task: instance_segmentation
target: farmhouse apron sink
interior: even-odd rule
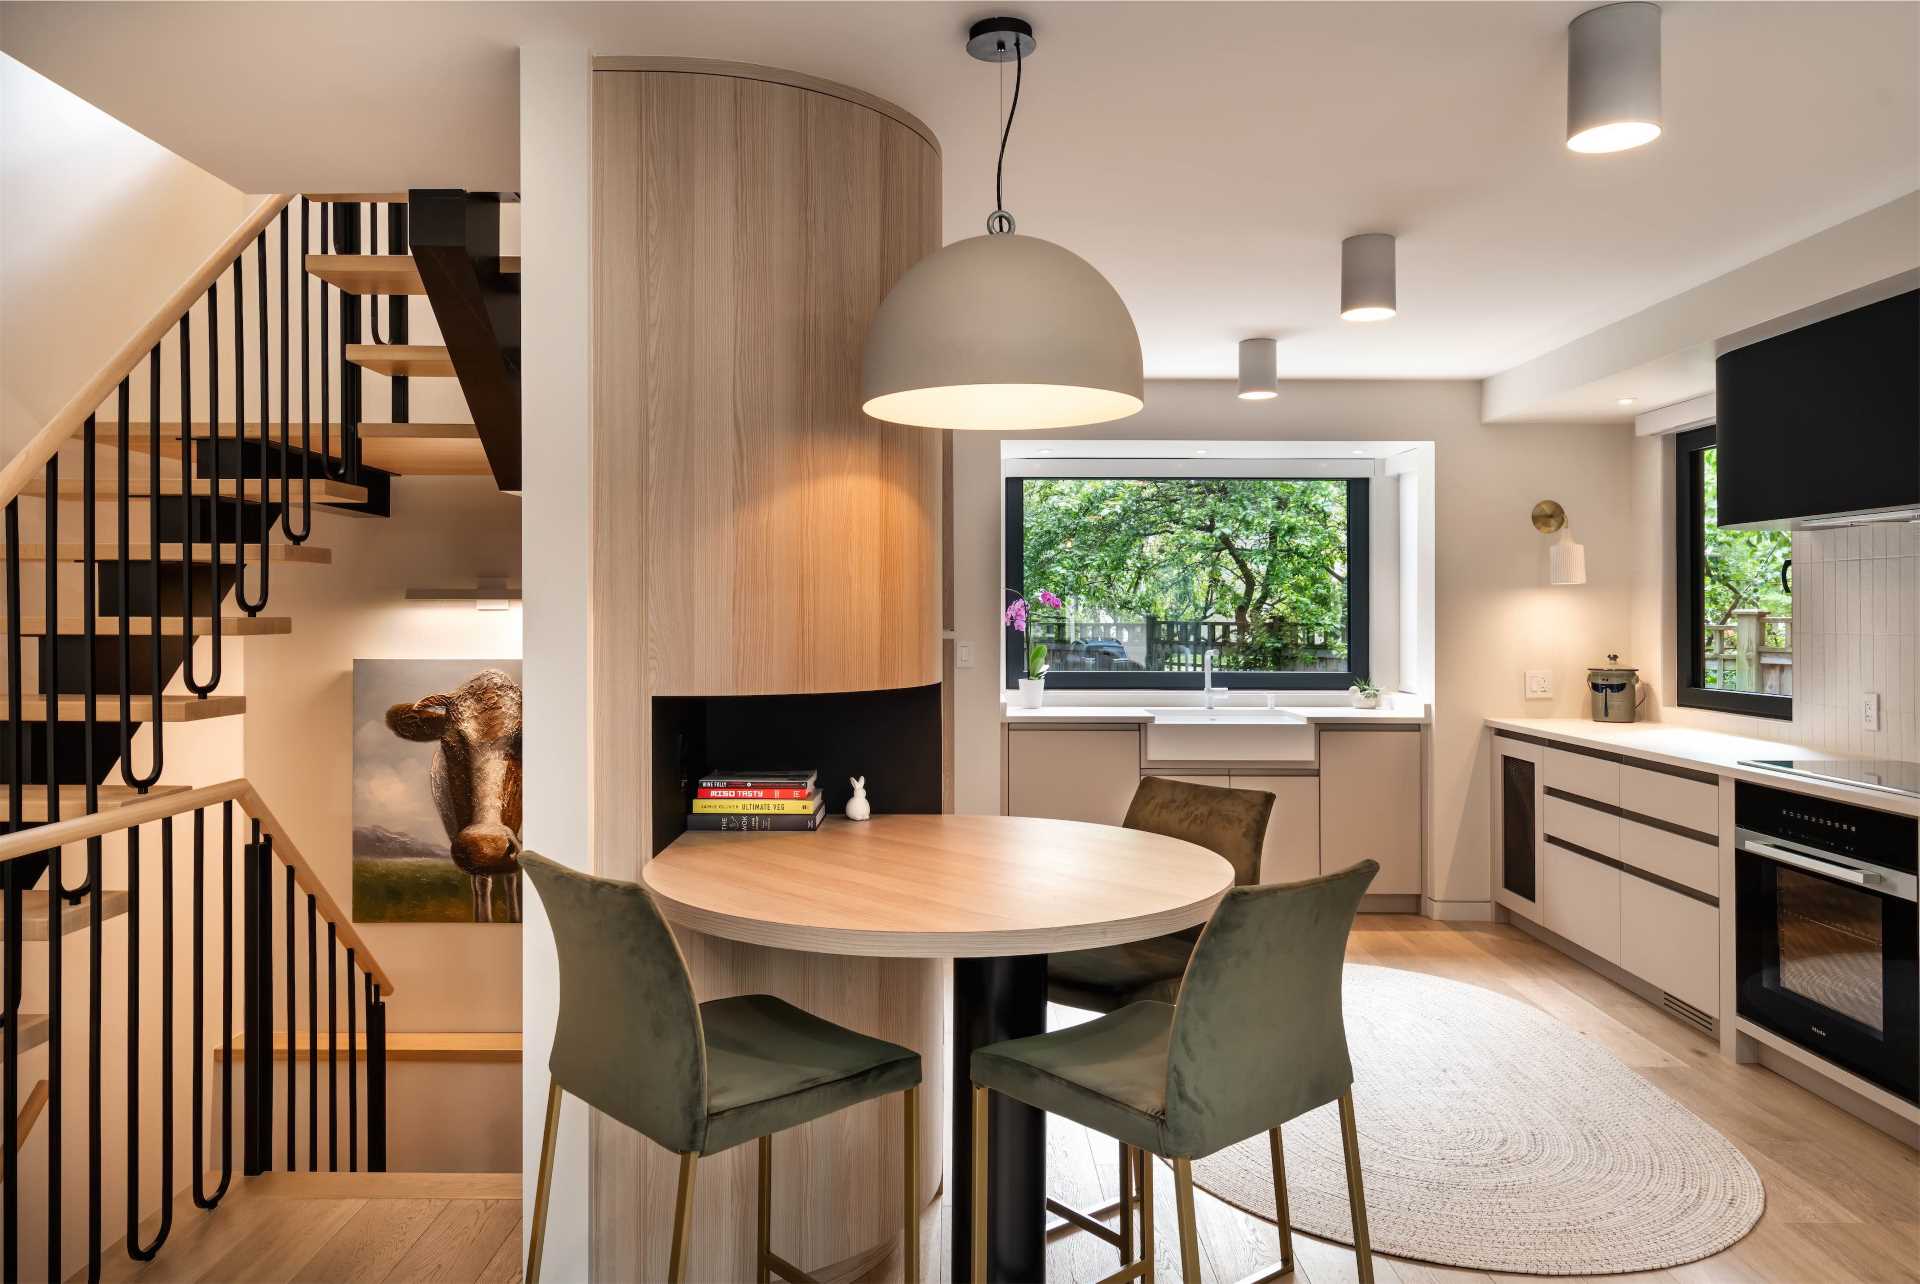
[[[1147,728],[1147,757],[1150,762],[1194,761],[1209,762],[1312,762],[1315,742],[1313,727],[1296,714],[1260,708],[1220,708],[1172,707],[1146,709],[1152,719]]]

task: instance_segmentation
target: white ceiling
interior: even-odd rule
[[[1664,9],[1665,136],[1647,148],[1612,156],[1578,156],[1564,149],[1565,25],[1586,3],[1087,3],[1013,4],[1039,35],[1008,160],[1007,201],[1024,231],[1069,245],[1112,278],[1137,318],[1150,377],[1229,377],[1240,337],[1277,335],[1282,377],[1485,377],[1920,186],[1920,3],[1668,3]],[[517,46],[536,40],[585,38],[598,53],[696,56],[780,65],[852,84],[893,100],[928,122],[945,147],[947,238],[975,235],[990,207],[998,72],[961,52],[967,22],[997,10],[982,4],[123,4],[0,5],[0,47],[243,190],[361,190],[423,185],[513,188],[517,181]],[[1399,235],[1399,318],[1356,327],[1337,320],[1339,239],[1375,229]]]

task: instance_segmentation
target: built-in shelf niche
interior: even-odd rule
[[[818,768],[829,815],[841,815],[852,792],[848,777],[864,774],[868,796],[875,813],[939,813],[942,809],[942,754],[940,684],[889,690],[807,695],[655,697],[653,705],[653,851],[659,851],[685,831],[685,819],[698,777],[713,769]]]

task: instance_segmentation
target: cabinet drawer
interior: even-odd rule
[[[1260,776],[1233,774],[1232,787],[1273,793],[1276,799],[1264,843],[1259,879],[1261,883],[1290,882],[1313,877],[1320,872],[1319,780],[1313,776]]]
[[[1620,800],[1620,763],[1556,748],[1549,747],[1546,753],[1545,770],[1545,786],[1617,806]]]
[[[1619,898],[1619,964],[1626,970],[1712,1016],[1718,1017],[1719,975],[1719,922],[1716,908],[1630,875],[1621,876]]]
[[[1544,833],[1610,858],[1619,858],[1620,820],[1612,814],[1555,797],[1545,799],[1544,818]]]
[[[1622,766],[1620,773],[1620,805],[1626,810],[1663,820],[1708,835],[1719,836],[1719,786],[1637,767],[1629,763]]]
[[[1623,876],[1618,869],[1568,851],[1549,841],[1544,848],[1544,920],[1546,928],[1611,962],[1619,963],[1620,945],[1620,901]]]
[[[1134,728],[1059,729],[1017,727],[1008,731],[1007,809],[1009,815],[1045,817],[1120,826],[1139,782],[1139,732]]]
[[[1719,897],[1719,851],[1717,847],[1623,818],[1620,823],[1619,857],[1623,862],[1673,882],[1694,888],[1710,896]]]

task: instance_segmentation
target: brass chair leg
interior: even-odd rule
[[[1138,1186],[1140,1193],[1140,1216],[1144,1284],[1155,1284],[1156,1255],[1153,1183],[1153,1156],[1143,1149],[1136,1149],[1133,1154],[1137,1163]]]
[[[1294,1268],[1294,1252],[1284,1158],[1282,1131],[1278,1126],[1269,1131],[1272,1175],[1279,1241],[1281,1274],[1290,1271]]]
[[[1183,1284],[1201,1284],[1191,1168],[1191,1159],[1176,1157],[1173,1161],[1176,1189],[1176,1207],[1179,1229]]]
[[[903,1185],[903,1278],[906,1284],[920,1284],[920,1210],[918,1196],[918,1177],[919,1155],[918,1120],[919,1085],[905,1090],[903,1106],[904,1122],[903,1144],[904,1162]]]
[[[668,1280],[670,1284],[685,1284],[685,1262],[692,1217],[695,1173],[698,1156],[691,1152],[680,1154],[679,1173]]]
[[[1366,1215],[1365,1198],[1353,1102],[1350,1088],[1339,1096],[1338,1104],[1353,1229],[1358,1278],[1361,1284],[1373,1284],[1374,1275]]]
[[[1124,1267],[1134,1261],[1134,1242],[1133,1169],[1132,1147],[1121,1141],[1118,1145],[1119,1159],[1119,1195],[1118,1226],[1121,1241],[1119,1251],[1120,1264]]]
[[[973,1088],[972,1205],[972,1284],[986,1284],[988,1176],[987,1167],[989,1153],[988,1136],[988,1089],[975,1084]]]
[[[561,1086],[551,1076],[546,1112],[526,1275],[526,1284],[538,1284],[541,1270],[557,1133],[562,1097]]]
[[[772,1169],[772,1138],[770,1134],[759,1138],[758,1145],[756,1284],[771,1284],[771,1246],[770,1242]]]

